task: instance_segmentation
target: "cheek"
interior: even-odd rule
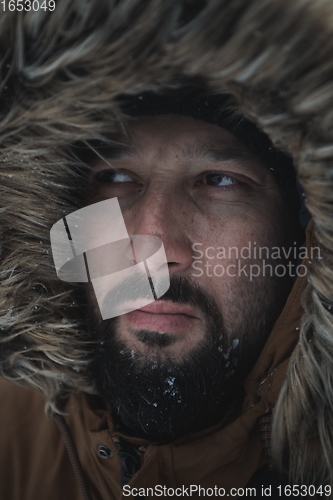
[[[251,210],[243,211],[230,217],[222,219],[208,220],[203,218],[197,225],[197,230],[195,236],[195,241],[192,246],[198,250],[197,255],[194,251],[194,259],[197,256],[206,263],[211,264],[217,264],[222,261],[226,265],[234,263],[243,248],[251,246],[273,247],[274,246],[282,246],[285,242],[283,217],[274,215],[277,213],[266,209],[261,213]],[[254,255],[248,255],[247,259],[256,258]]]
[[[224,313],[233,308],[233,303],[240,295],[245,293],[248,297],[264,288],[271,278],[263,278],[262,273],[263,260],[259,258],[258,248],[268,248],[270,252],[273,247],[281,247],[285,245],[283,217],[275,215],[278,211],[266,208],[261,214],[258,210],[247,210],[247,213],[234,214],[234,216],[226,221],[219,220],[211,221],[201,221],[200,228],[196,235],[196,244],[194,248],[191,275],[192,279],[197,280],[210,290],[216,301],[220,304]],[[253,272],[253,280],[249,277],[250,265]],[[281,214],[281,210],[277,213]]]
[[[252,241],[260,241],[267,244],[277,241],[281,241],[281,235],[286,232],[285,228],[288,216],[288,211],[285,206],[282,196],[276,189],[264,190],[247,200],[240,201],[236,203],[216,203],[203,205],[201,213],[197,212],[197,216],[195,221],[197,229],[197,241],[208,242],[212,245],[219,246],[228,246],[241,245],[245,242]]]

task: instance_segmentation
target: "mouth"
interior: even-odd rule
[[[185,304],[179,304],[168,301],[159,300],[126,314],[123,317],[130,327],[135,329],[153,331],[161,333],[182,333],[196,325],[201,319],[193,307]]]

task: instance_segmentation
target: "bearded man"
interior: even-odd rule
[[[0,498],[18,500],[190,496],[278,497],[331,495],[332,410],[331,383],[332,324],[331,311],[331,169],[327,168],[331,152],[331,101],[329,59],[331,38],[321,36],[331,11],[329,6],[311,7],[299,0],[291,10],[286,3],[243,1],[232,7],[229,2],[159,2],[78,0],[70,4],[60,0],[41,12],[2,12],[0,43],[4,53],[1,69],[1,253],[1,382],[2,410]],[[149,242],[158,243],[165,281],[151,266]],[[104,244],[106,235],[114,235],[111,254]],[[66,252],[59,257],[55,229]],[[80,247],[79,228],[90,245]],[[116,238],[120,219],[125,236]],[[118,221],[108,207],[117,207]],[[129,267],[118,267],[127,258]]]

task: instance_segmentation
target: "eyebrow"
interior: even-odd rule
[[[220,149],[216,148],[210,148],[205,145],[195,146],[195,148],[191,145],[184,148],[183,151],[186,156],[192,159],[207,159],[216,163],[235,160],[241,161],[245,161],[253,163],[254,161],[262,163],[261,159],[250,150],[246,148],[240,147],[232,147]]]
[[[104,144],[91,142],[90,144],[80,148],[79,156],[88,164],[93,165],[97,162],[102,161],[108,163],[108,160],[112,160],[119,159],[125,156],[133,156],[135,153],[135,147],[131,144],[119,143],[115,142],[111,144]]]
[[[240,146],[230,147],[221,149],[217,148],[211,148],[204,144],[198,145],[188,144],[181,148],[185,157],[192,159],[205,159],[217,163],[232,161],[241,161],[244,163],[251,163],[251,166],[255,166],[259,169],[264,166],[261,158],[248,148]],[[95,148],[95,159],[99,158],[104,161],[120,159],[127,156],[135,156],[140,154],[140,150],[135,147],[133,143],[117,143]]]

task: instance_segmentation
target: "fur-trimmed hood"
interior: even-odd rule
[[[314,219],[316,236],[322,248],[322,259],[312,262],[309,286],[304,300],[305,312],[300,337],[276,411],[275,432],[292,443],[291,454],[295,474],[309,478],[321,469],[323,481],[329,480],[333,453],[333,318],[330,311],[333,300],[333,57],[333,6],[329,0],[208,0],[204,1],[154,0],[57,0],[54,12],[0,12],[0,236],[1,282],[0,295],[1,371],[6,380],[41,388],[50,407],[57,408],[68,394],[79,391],[93,392],[86,371],[89,357],[73,284],[67,284],[57,279],[50,249],[50,228],[56,221],[78,208],[83,166],[73,152],[73,143],[102,139],[118,127],[122,114],[116,99],[119,95],[178,88],[181,81],[199,81],[214,93],[226,92],[234,96],[240,111],[269,135],[276,146],[288,151],[293,156],[304,191],[307,207]],[[308,449],[307,437],[313,435],[312,449]],[[303,457],[296,455],[302,449]]]

